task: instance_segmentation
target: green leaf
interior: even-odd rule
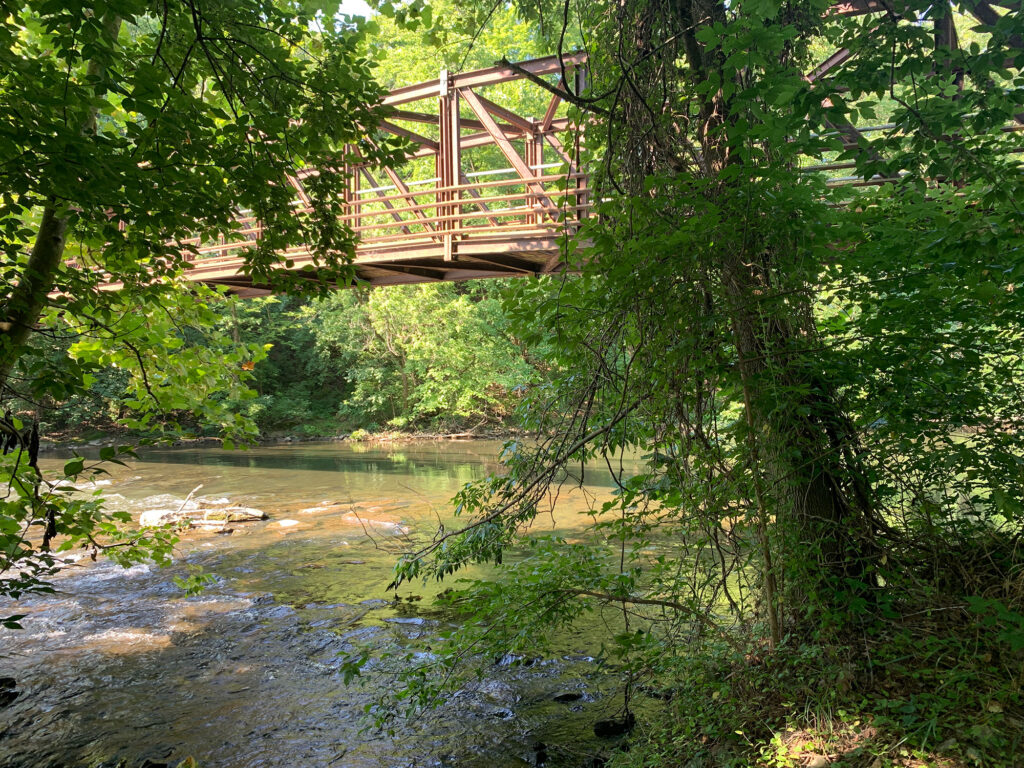
[[[79,457],[75,457],[64,464],[63,472],[65,477],[72,477],[76,476],[83,471],[85,458]]]

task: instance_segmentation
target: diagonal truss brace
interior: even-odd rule
[[[558,217],[557,207],[549,197],[542,184],[534,180],[535,176],[534,172],[517,152],[508,139],[500,130],[481,98],[471,88],[464,88],[459,91],[488,132],[495,143],[532,193],[537,196],[538,205],[552,220],[557,221]]]

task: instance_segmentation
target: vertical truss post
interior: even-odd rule
[[[954,20],[953,9],[947,4],[933,6],[934,20],[934,35],[936,55],[944,48],[954,50],[960,48]],[[958,67],[954,71],[954,83],[957,88],[957,98],[964,85],[964,71]],[[943,64],[949,65],[950,61],[947,57]]]
[[[460,209],[456,202],[461,195],[454,189],[460,182],[460,137],[458,91],[451,88],[447,70],[442,70],[440,74],[438,99],[439,143],[436,159],[436,175],[438,179],[437,206],[437,214],[443,235],[444,261],[453,261],[456,257],[456,249],[455,242],[459,225],[459,215]]]
[[[353,223],[353,227],[358,233],[362,223],[361,211],[362,207],[360,191],[360,168],[356,165],[351,165],[350,188],[352,211],[354,215]]]
[[[354,147],[352,144],[346,144],[344,148],[344,156],[343,171],[346,180],[343,195],[344,204],[343,208],[345,220],[350,227],[354,229],[358,226],[358,222],[353,216],[355,209],[353,205],[356,198],[354,183],[353,179],[357,176],[357,171],[353,163]]]
[[[448,169],[449,186],[456,187],[460,185],[462,173],[460,140],[461,136],[459,93],[457,89],[452,89],[449,101],[449,131],[448,135],[450,143]],[[459,202],[462,196],[461,191],[454,191],[451,196],[453,201],[452,210],[452,237],[453,259],[457,255],[454,251],[459,228],[461,229],[461,216],[462,208]]]
[[[543,140],[535,128],[533,134],[526,134],[524,145],[524,153],[527,166],[537,175],[543,175],[542,170],[537,167],[543,164]],[[531,209],[526,215],[525,219],[527,224],[534,225],[539,224],[543,219],[534,209],[540,202],[539,198],[531,194],[528,185],[525,189],[526,194],[525,205]]]

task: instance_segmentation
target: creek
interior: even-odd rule
[[[148,449],[127,467],[117,467],[100,483],[110,505],[133,511],[180,505],[191,492],[200,503],[241,505],[265,510],[270,520],[230,525],[231,535],[199,531],[186,534],[169,569],[140,565],[124,570],[104,561],[69,568],[55,579],[56,594],[28,597],[0,612],[28,614],[22,631],[0,630],[0,675],[17,679],[19,697],[0,712],[0,768],[105,768],[173,765],[191,755],[202,768],[266,768],[475,766],[493,768],[533,765],[574,768],[592,764],[614,744],[594,735],[593,724],[622,710],[622,692],[616,671],[598,662],[601,621],[559,638],[541,659],[488,659],[484,679],[461,687],[441,707],[405,724],[391,737],[365,729],[364,707],[394,681],[384,670],[369,669],[358,686],[343,683],[340,655],[360,643],[384,650],[437,635],[455,620],[433,602],[442,585],[417,583],[386,593],[397,554],[430,540],[441,523],[452,524],[450,499],[463,484],[499,469],[496,441],[391,444],[311,443],[260,447],[246,451],[211,449]],[[562,492],[554,514],[538,520],[537,529],[571,537],[584,534],[587,498],[607,496],[612,486],[607,470],[587,467],[586,489]],[[198,565],[216,578],[200,595],[187,597],[173,581]],[[57,469],[62,461],[49,457],[43,469]]]

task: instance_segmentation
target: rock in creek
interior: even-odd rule
[[[554,702],[569,703],[578,701],[583,698],[583,694],[575,691],[568,691],[557,694],[553,698]]]
[[[6,707],[15,701],[21,693],[16,690],[17,683],[15,678],[9,677],[0,677],[0,708]]]
[[[266,514],[263,510],[252,507],[224,507],[220,509],[208,509],[203,515],[203,520],[217,520],[221,522],[246,522],[250,520],[266,520]]]
[[[261,510],[249,507],[235,506],[206,510],[203,515],[203,520],[230,523],[263,520],[267,519],[267,514]]]
[[[237,506],[230,506],[204,510],[195,508],[161,509],[151,509],[143,511],[139,517],[139,524],[144,527],[152,527],[170,524],[186,523],[197,526],[218,526],[229,523],[247,522],[268,519],[266,513],[261,510],[249,507]]]
[[[151,509],[143,511],[139,517],[139,524],[143,527],[153,527],[171,524],[176,524],[191,520],[195,513],[194,510]]]
[[[621,718],[612,718],[595,722],[593,729],[596,736],[601,737],[610,737],[622,735],[632,730],[636,723],[635,715],[628,711],[625,716]]]

